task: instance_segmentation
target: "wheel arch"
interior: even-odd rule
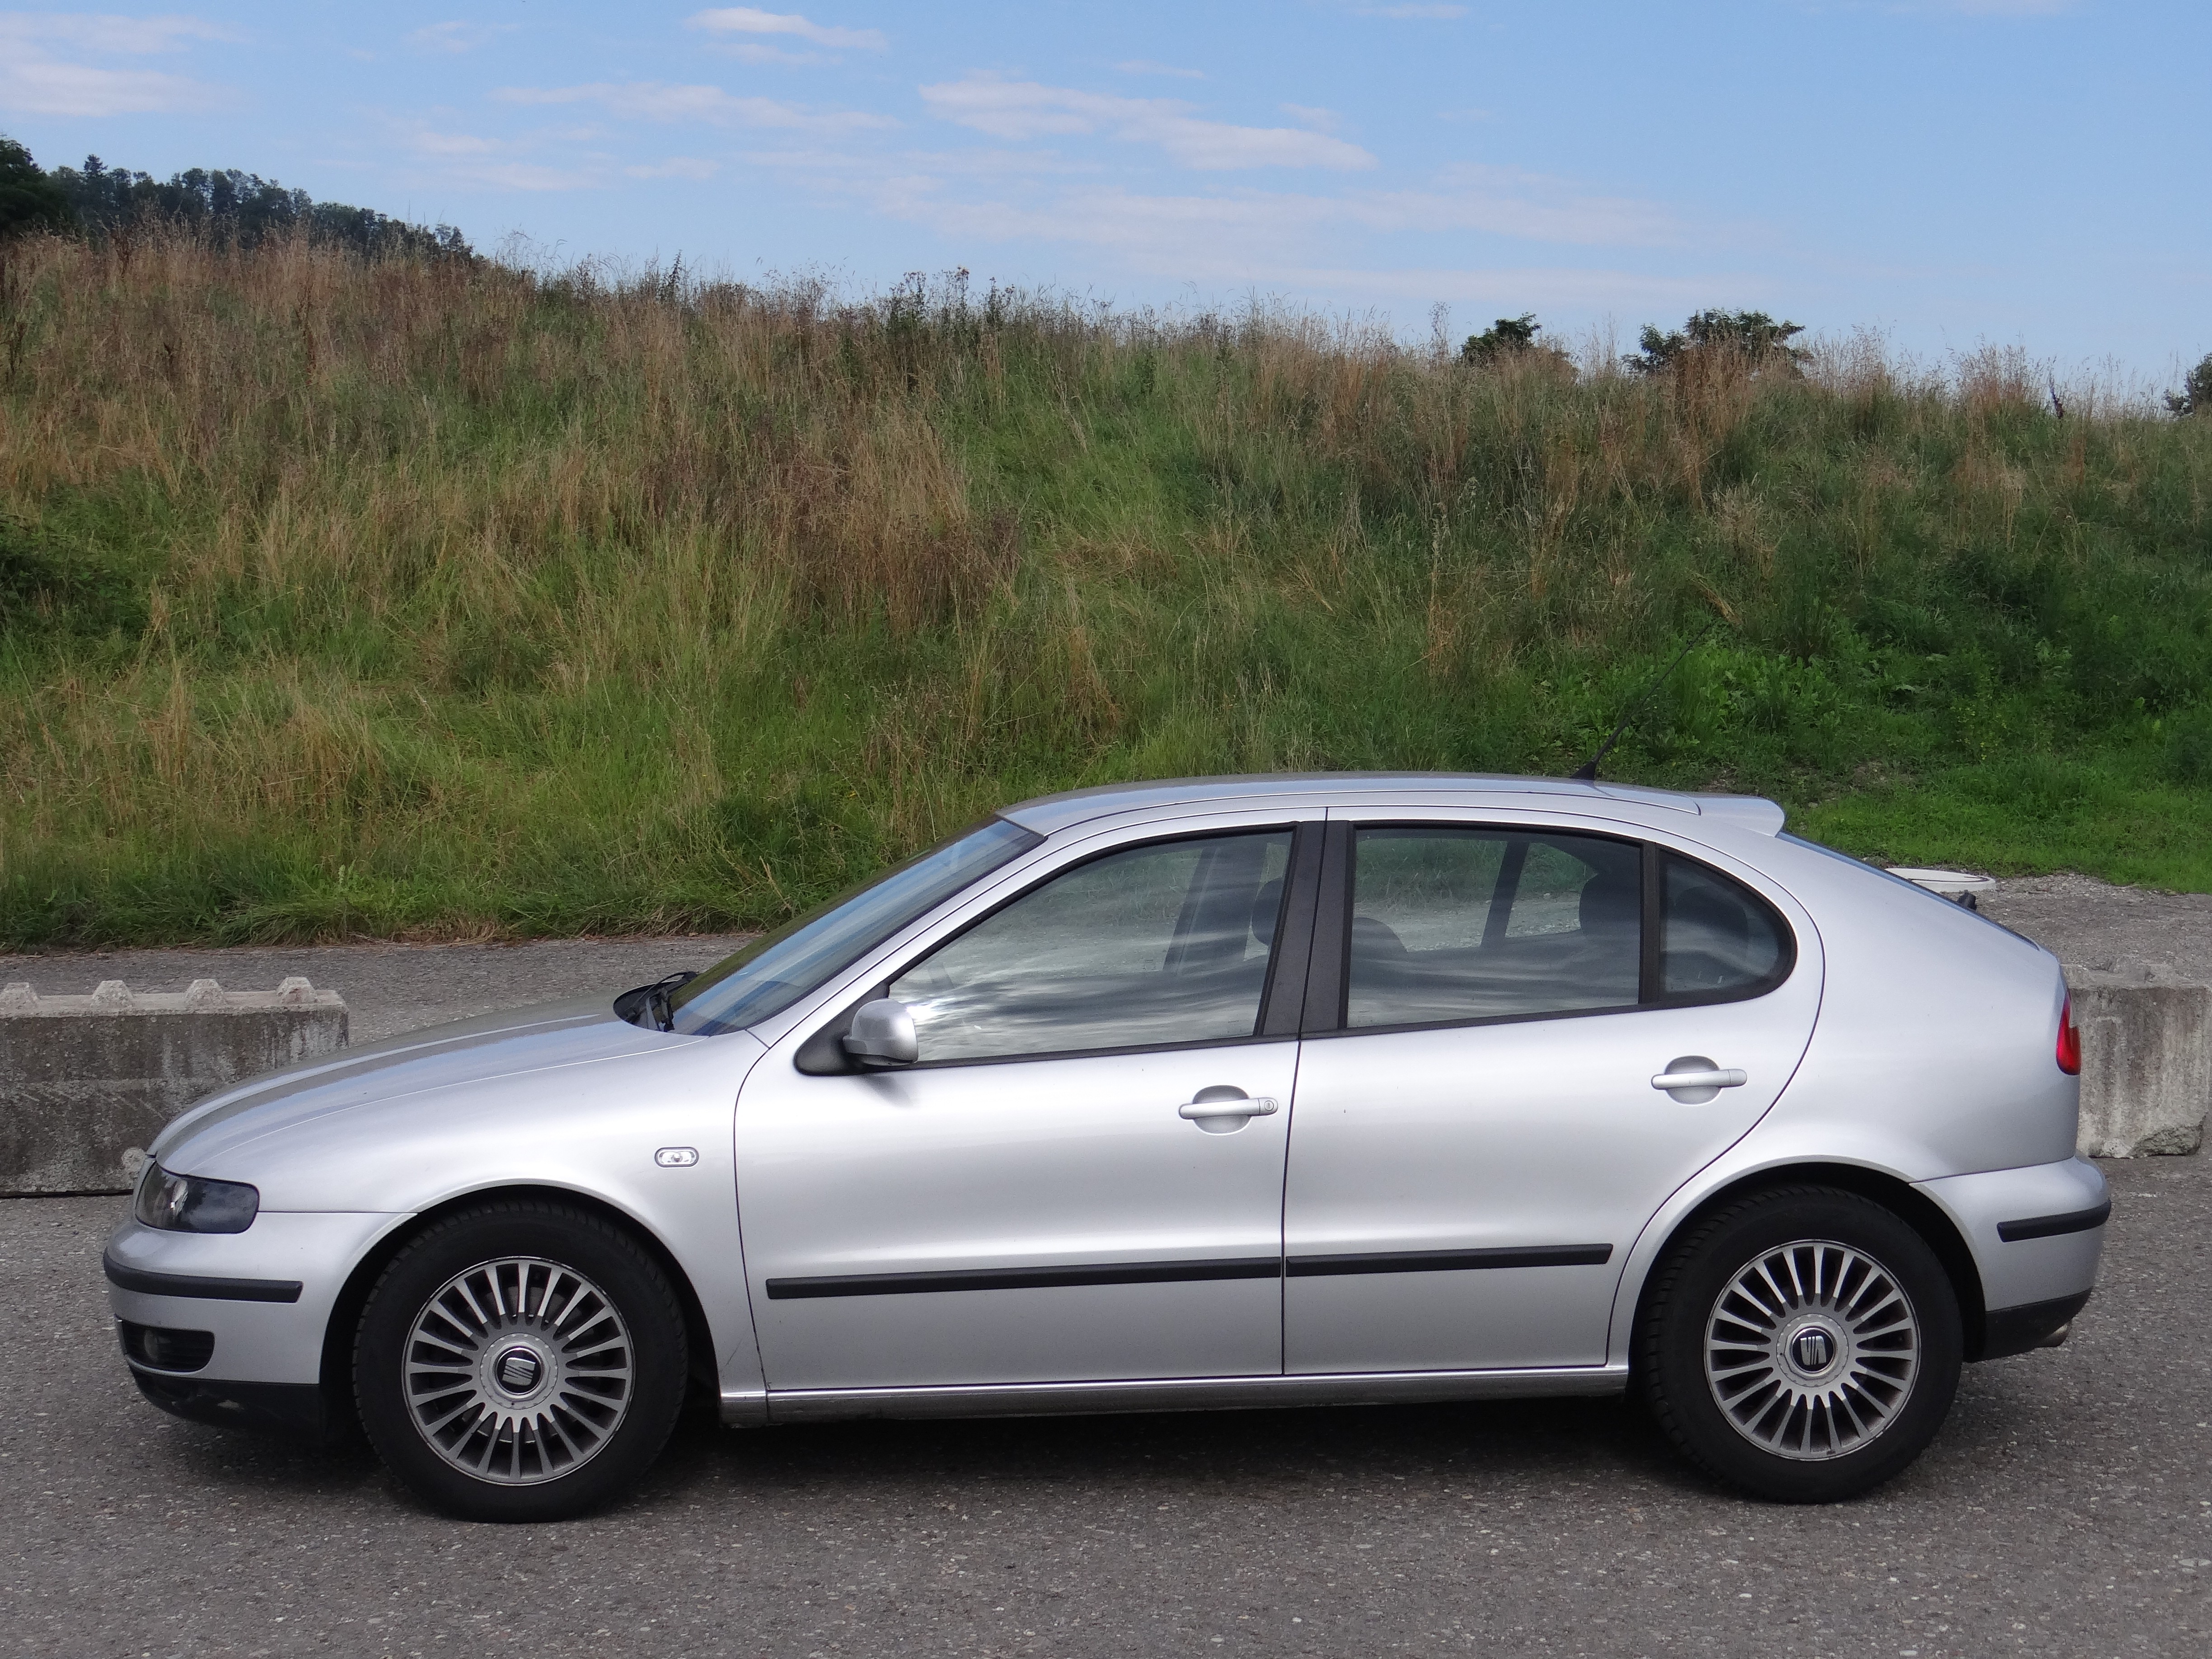
[[[1986,1338],[1986,1307],[1979,1269],[1964,1237],[1940,1206],[1899,1177],[1868,1166],[1839,1163],[1799,1162],[1754,1170],[1733,1179],[1703,1197],[1678,1218],[1650,1260],[1654,1267],[1673,1249],[1679,1239],[1717,1211],[1752,1194],[1777,1188],[1814,1184],[1850,1191],[1891,1211],[1913,1228],[1935,1252],[1954,1288],[1958,1301],[1967,1362],[1981,1359]],[[1632,1331],[1641,1328],[1654,1274],[1648,1270],[1638,1289]]]
[[[647,1252],[674,1288],[684,1316],[690,1359],[689,1386],[692,1392],[713,1398],[719,1393],[714,1340],[701,1299],[684,1267],[662,1240],[629,1212],[588,1193],[550,1184],[520,1183],[471,1190],[417,1212],[380,1237],[353,1267],[332,1306],[322,1341],[319,1380],[328,1432],[348,1435],[357,1431],[351,1377],[353,1339],[371,1291],[392,1260],[426,1230],[450,1215],[492,1201],[530,1200],[556,1203],[586,1212],[621,1230]]]

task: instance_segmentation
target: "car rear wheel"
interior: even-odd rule
[[[1710,1473],[1758,1495],[1784,1502],[1826,1502],[1853,1496],[1892,1478],[1920,1454],[1940,1430],[1955,1392],[1962,1357],[1961,1319],[1948,1276],[1923,1237],[1897,1215],[1856,1193],[1801,1187],[1759,1194],[1729,1206],[1691,1229],[1656,1269],[1637,1340],[1637,1359],[1646,1400],[1676,1446]]]
[[[362,1425],[380,1456],[404,1482],[435,1507],[466,1519],[550,1522],[604,1504],[635,1483],[660,1454],[681,1407],[688,1355],[683,1312],[667,1278],[635,1239],[594,1215],[552,1203],[508,1201],[485,1205],[441,1220],[409,1244],[388,1266],[368,1299],[356,1339],[355,1384]]]

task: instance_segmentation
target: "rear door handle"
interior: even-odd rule
[[[1665,1091],[1698,1089],[1720,1089],[1743,1086],[1747,1081],[1747,1074],[1742,1069],[1671,1070],[1654,1076],[1650,1080],[1651,1088]]]
[[[1196,1099],[1178,1106],[1178,1116],[1189,1120],[1231,1117],[1248,1118],[1274,1114],[1279,1110],[1279,1103],[1273,1097],[1239,1097],[1209,1100]]]

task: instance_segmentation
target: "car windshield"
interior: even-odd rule
[[[956,892],[1040,843],[1042,836],[1006,820],[994,818],[846,892],[764,936],[682,986],[669,1000],[674,1031],[710,1036],[744,1028],[781,1012]]]

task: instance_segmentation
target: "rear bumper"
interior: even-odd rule
[[[2091,1292],[2083,1291],[2047,1302],[1994,1310],[1985,1316],[1984,1340],[1977,1357],[1982,1359],[2007,1358],[2051,1345],[2087,1304]]]
[[[2059,1163],[1948,1177],[1916,1184],[1953,1221],[1967,1246],[1979,1274],[1985,1318],[1977,1358],[1992,1358],[2023,1352],[2039,1346],[2081,1311],[2096,1282],[2111,1206],[2105,1178],[2094,1164],[2077,1157]]]

